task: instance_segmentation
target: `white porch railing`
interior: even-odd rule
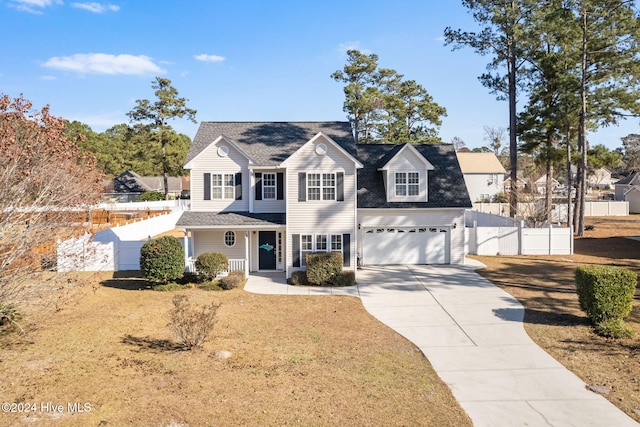
[[[239,270],[246,271],[245,268],[247,264],[245,259],[229,259],[228,262],[227,271],[220,275],[227,275],[231,271],[235,270]],[[187,258],[185,266],[185,272],[194,273],[198,273],[195,265],[195,259],[191,258]]]

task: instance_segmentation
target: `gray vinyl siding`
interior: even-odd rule
[[[287,161],[287,173],[285,185],[288,195],[296,195],[292,197],[287,197],[287,221],[286,252],[287,277],[293,269],[292,264],[292,234],[351,234],[350,250],[351,258],[348,269],[355,269],[355,246],[356,242],[355,225],[356,190],[356,170],[354,162],[330,143],[321,138],[311,143],[306,145]],[[298,201],[298,172],[315,173],[344,173],[344,201]],[[323,155],[316,154],[315,148],[318,143],[324,143],[328,149],[327,153]]]
[[[198,158],[193,161],[193,167],[191,170],[191,210],[196,211],[232,211],[236,212],[249,210],[249,193],[250,173],[248,167],[248,160],[244,156],[231,146],[224,142],[220,142],[216,145],[212,145],[202,152]],[[242,173],[242,200],[227,199],[215,200],[204,200],[204,174],[209,173],[213,174],[238,173]],[[218,147],[223,145],[228,147],[229,152],[226,157],[219,156],[217,152]]]
[[[362,230],[371,227],[400,227],[423,226],[437,226],[450,228],[450,257],[447,258],[451,264],[464,264],[464,251],[465,245],[464,222],[464,209],[413,209],[409,210],[395,209],[367,209],[358,211],[358,223]],[[358,253],[362,253],[362,233],[358,237]],[[452,228],[455,222],[457,228]]]

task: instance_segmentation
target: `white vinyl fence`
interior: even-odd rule
[[[140,248],[150,237],[173,229],[181,214],[180,210],[175,212],[126,225],[118,227],[114,227],[92,234],[87,234],[78,238],[73,238],[57,242],[57,269],[62,272],[75,271],[106,271],[139,270],[139,264]]]
[[[600,216],[629,216],[629,202],[625,201],[585,201],[585,217]],[[505,216],[509,215],[509,203],[473,203],[473,210],[482,213],[486,213]],[[552,216],[554,222],[566,222],[567,211],[567,207],[566,203],[554,203],[552,206]],[[536,210],[534,203],[518,203],[518,212],[535,212]]]
[[[466,253],[470,254],[491,256],[500,255],[568,255],[573,253],[573,233],[571,228],[550,226],[543,228],[525,228],[523,222],[516,226],[490,227],[465,227],[465,235]]]

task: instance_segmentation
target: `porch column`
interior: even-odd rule
[[[184,235],[184,260],[185,270],[188,265],[189,257],[189,246],[188,233],[187,229],[183,229]]]
[[[245,230],[244,234],[245,242],[245,261],[244,266],[245,274],[245,278],[248,278],[249,274],[249,232]]]

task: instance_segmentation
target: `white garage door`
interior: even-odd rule
[[[363,241],[363,260],[366,265],[383,264],[446,264],[447,243],[449,238],[449,229],[441,227],[396,228],[388,227],[382,228],[365,229]]]

